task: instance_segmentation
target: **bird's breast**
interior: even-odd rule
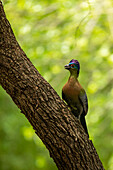
[[[81,88],[81,87],[78,81],[72,82],[74,81],[69,81],[64,85],[63,90],[64,95],[65,93],[65,99],[68,103],[72,102],[70,103],[77,103],[79,99],[78,98]]]

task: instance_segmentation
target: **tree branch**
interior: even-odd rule
[[[64,170],[70,169],[77,170],[88,169],[92,170],[97,169],[104,169],[96,151],[92,143],[88,138],[81,126],[79,121],[75,117],[68,109],[66,105],[60,98],[51,86],[47,82],[39,73],[27,57],[17,42],[12,30],[10,24],[6,18],[1,1],[0,2],[0,83],[2,86],[11,97],[15,103],[20,109],[23,114],[24,114],[29,121],[33,127],[36,133],[41,139],[49,151],[51,156],[54,160],[59,170],[60,169],[66,169]]]

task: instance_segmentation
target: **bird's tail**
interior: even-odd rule
[[[80,117],[80,121],[85,131],[89,138],[89,136],[88,131],[85,118],[84,113],[82,113]]]

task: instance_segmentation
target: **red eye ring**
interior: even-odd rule
[[[74,67],[74,64],[71,64],[71,67]]]

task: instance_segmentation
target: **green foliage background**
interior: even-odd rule
[[[113,4],[112,0],[75,0],[9,0],[3,0],[7,17],[11,24],[16,37],[22,48],[35,66],[46,80],[50,83],[60,96],[62,87],[68,79],[69,73],[64,69],[64,65],[68,63],[73,58],[78,59],[81,65],[81,70],[79,79],[82,85],[85,89],[87,93],[89,101],[89,111],[87,117],[87,121],[90,137],[93,141],[105,169],[109,170],[113,170]],[[53,161],[49,156],[49,154],[45,147],[38,137],[35,135],[33,130],[26,118],[21,114],[19,109],[15,105],[5,91],[0,86],[0,169],[3,170],[49,170],[57,169]]]

